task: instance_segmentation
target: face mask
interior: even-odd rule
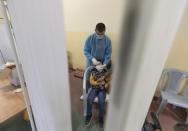
[[[104,35],[97,35],[96,33],[96,39],[103,39],[104,37]]]

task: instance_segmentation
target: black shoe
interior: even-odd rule
[[[85,124],[87,127],[90,123],[92,116],[93,115],[87,115],[85,118]]]
[[[99,117],[99,128],[102,129],[103,129],[103,123],[104,125],[103,118],[104,117]]]

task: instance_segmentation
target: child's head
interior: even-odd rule
[[[103,65],[103,62],[100,60],[96,60],[100,63],[97,65]]]

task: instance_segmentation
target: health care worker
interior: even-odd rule
[[[90,66],[95,66],[100,64],[101,61],[102,63],[103,64],[99,67],[102,69],[104,68],[110,63],[112,51],[112,46],[111,41],[109,37],[105,35],[106,27],[105,29],[105,24],[101,23],[96,24],[95,33],[89,36],[86,40],[84,48],[84,53],[87,58],[86,67],[86,68]],[[86,78],[86,89],[88,92],[88,88],[90,87],[90,81],[89,83],[90,77],[90,72],[88,72]]]

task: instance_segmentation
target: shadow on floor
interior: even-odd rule
[[[30,124],[30,122],[28,121],[26,121],[22,118],[24,118],[24,114],[23,112],[17,115],[11,119],[1,124],[0,125],[0,131],[32,131]]]
[[[25,121],[23,116],[23,113],[21,113],[17,115],[13,118],[7,121],[0,125],[0,131],[32,131],[30,124],[30,122],[29,121]],[[92,121],[88,127],[87,128],[84,124],[84,117],[79,113],[75,111],[72,111],[72,125],[73,131],[101,131],[103,130],[99,129],[98,125],[97,125],[93,122]]]
[[[84,124],[84,119],[83,115],[82,115],[79,113],[75,111],[72,111],[72,123],[73,131],[104,131],[100,129],[99,130],[99,126],[95,124],[96,123],[92,121],[88,127],[87,128]]]

